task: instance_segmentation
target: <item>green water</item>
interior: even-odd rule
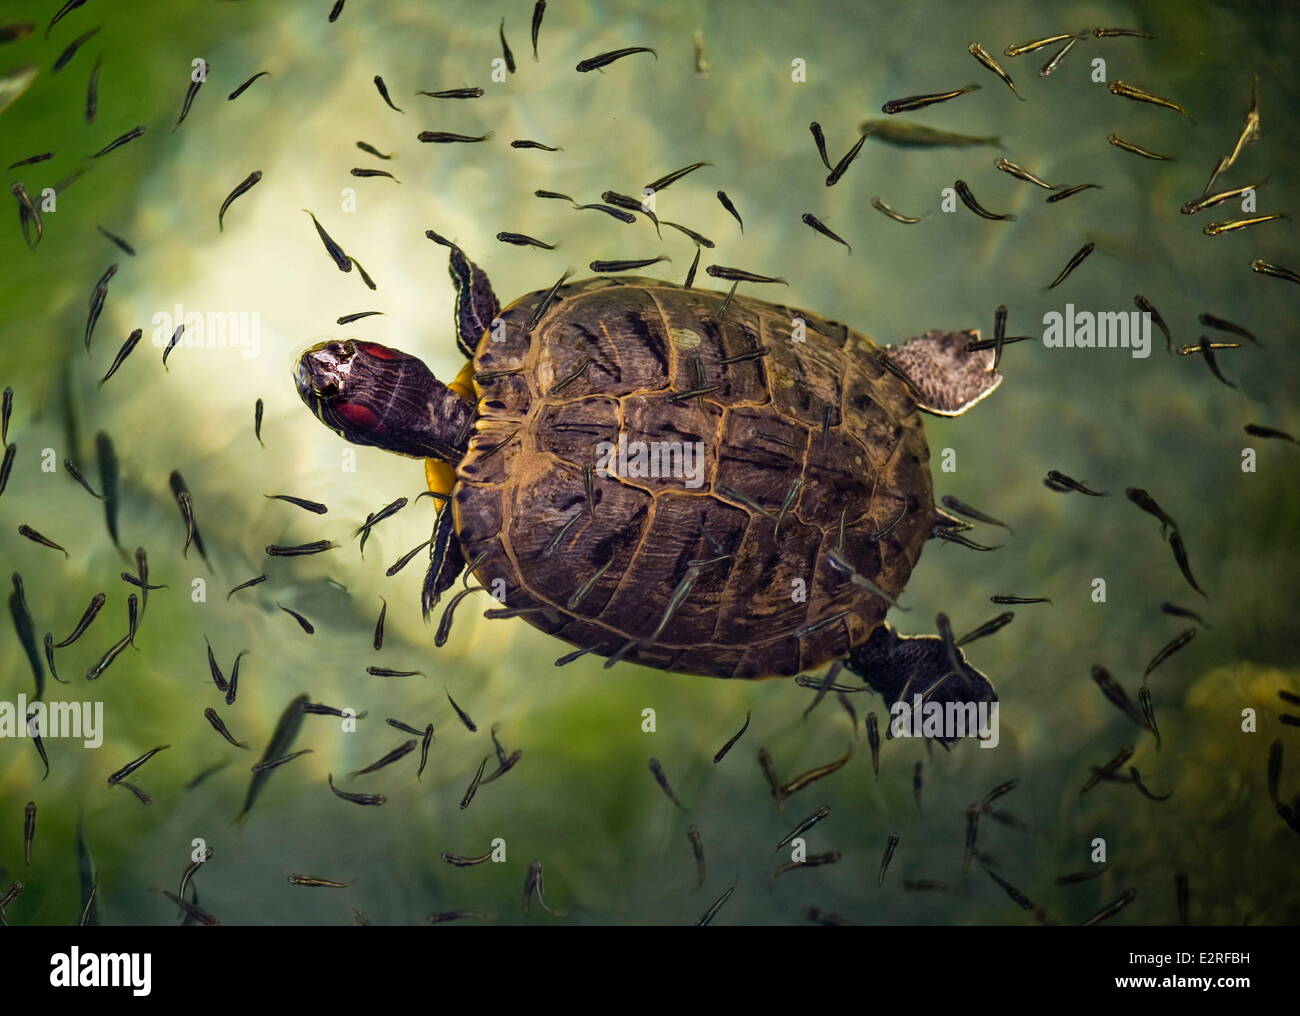
[[[1205,238],[1204,223],[1243,216],[1235,202],[1192,217],[1178,214],[1234,142],[1260,75],[1263,131],[1221,183],[1260,182],[1259,213],[1295,210],[1297,14],[1264,5],[1041,3],[966,4],[550,3],[533,62],[526,3],[352,3],[329,25],[329,3],[91,3],[42,36],[52,4],[7,3],[0,22],[37,21],[34,36],[0,46],[0,75],[36,64],[36,82],[0,116],[3,164],[52,149],[55,159],[9,172],[35,196],[85,164],[91,171],[59,194],[39,248],[28,252],[12,214],[0,236],[0,381],[16,390],[10,439],[19,449],[0,507],[7,570],[21,572],[40,635],[66,636],[93,592],[109,592],[107,608],[85,639],[60,652],[50,698],[104,703],[104,746],[49,740],[50,777],[27,739],[0,741],[0,868],[27,884],[10,923],[71,923],[80,909],[73,834],[80,818],[97,865],[104,923],[169,923],[175,912],[153,889],[174,889],[197,838],[215,851],[196,879],[202,903],[226,923],[349,923],[357,907],[374,923],[420,923],[431,910],[474,909],[516,922],[527,863],[540,858],[554,918],[534,907],[531,922],[689,923],[734,883],[718,923],[799,923],[809,905],[864,923],[1031,923],[977,868],[962,878],[964,808],[1002,780],[1022,781],[1003,803],[1038,833],[983,823],[979,847],[1056,921],[1081,921],[1131,887],[1139,896],[1116,922],[1173,922],[1175,870],[1189,873],[1194,922],[1294,923],[1300,916],[1292,834],[1275,815],[1264,783],[1269,742],[1286,741],[1285,799],[1300,791],[1300,742],[1277,721],[1279,688],[1300,691],[1295,645],[1297,448],[1244,435],[1247,421],[1300,432],[1293,327],[1300,287],[1248,271],[1254,257],[1300,269],[1292,222]],[[1197,358],[1110,350],[1009,347],[1002,389],[963,419],[926,422],[933,454],[956,457],[934,485],[1011,523],[1015,536],[979,527],[993,554],[931,543],[892,620],[902,632],[927,632],[941,610],[961,633],[995,615],[994,593],[1052,597],[969,651],[1002,695],[1000,747],[929,752],[915,740],[886,743],[876,778],[865,742],[833,697],[801,720],[810,693],[788,682],[726,683],[586,660],[554,669],[565,647],[518,620],[490,621],[467,599],[442,650],[417,608],[423,557],[392,579],[384,569],[429,534],[428,498],[377,528],[362,560],[350,535],[372,510],[423,489],[418,464],[364,448],[345,472],[344,445],[307,415],[289,379],[295,354],[320,337],[356,335],[413,351],[445,379],[458,371],[445,253],[422,236],[430,227],[462,244],[508,302],[595,258],[673,257],[647,273],[679,281],[694,251],[688,238],[533,198],[539,187],[594,201],[700,159],[713,163],[658,195],[657,212],[717,240],[716,261],[789,278],[788,299],[891,344],[930,328],[991,328],[995,306],[1009,306],[1011,334],[1040,334],[1048,310],[1126,311],[1144,293],[1183,343],[1196,343],[1202,310],[1247,325],[1264,344],[1219,354],[1230,390]],[[982,90],[910,117],[928,126],[1002,137],[1002,148],[897,149],[871,139],[839,184],[828,190],[807,126],[819,120],[838,159],[885,100],[975,81]],[[370,712],[353,734],[328,717],[307,717],[297,745],[314,751],[275,773],[244,825],[235,826],[253,759],[222,741],[201,716],[210,705],[260,754],[284,705],[298,695]],[[1213,625],[1150,676],[1163,748],[1106,702],[1088,675],[1104,664],[1135,697],[1146,661],[1184,625],[1158,611],[1165,599],[1195,608]],[[260,315],[258,349],[177,347],[164,372],[152,322],[175,309]],[[360,808],[331,796],[325,781],[366,765],[403,740],[387,717],[438,730],[422,782],[409,761],[352,787],[389,796],[384,808]],[[106,534],[102,508],[56,467],[71,456],[96,484],[93,434],[110,433],[122,462],[122,557]],[[137,643],[94,685],[82,675],[124,629],[130,551],[146,546],[155,583]],[[1006,60],[1005,45],[1093,25],[1143,27],[1157,39],[1084,39],[1049,78],[1037,73],[1053,49]],[[841,851],[839,864],[771,878],[779,838],[823,803],[832,813],[808,835],[808,852]],[[849,765],[776,809],[754,756],[766,746],[785,777],[840,756],[855,745]],[[1183,581],[1155,522],[1122,498],[1126,485],[1146,487],[1182,529],[1204,600]],[[1128,743],[1159,804],[1118,783],[1078,795],[1090,770]],[[458,808],[496,724],[520,765]],[[185,530],[167,485],[172,469],[187,480],[213,568],[181,553]],[[0,700],[32,693],[31,672],[6,620],[0,640]],[[380,285],[374,294],[329,262],[302,208],[310,208]],[[992,168],[1000,154],[1053,182],[1104,184],[1060,203]],[[1196,120],[1113,96],[1091,78],[1098,57],[1105,74],[1177,100]],[[239,699],[227,710],[206,677],[205,634],[226,668],[243,649]],[[147,809],[104,777],[146,749],[171,745],[137,775],[156,802]],[[941,191],[960,177],[1007,223],[940,211]],[[81,349],[87,298],[101,273],[119,263],[89,358]],[[1105,838],[1112,868],[1094,882],[1058,888],[1055,876],[1087,868],[1093,838]],[[656,47],[594,74],[575,74],[577,60],[627,44]],[[1022,103],[964,51],[977,39],[1015,76]],[[1045,489],[1045,471],[1056,468],[1113,495],[1099,500]],[[319,557],[267,561],[267,543],[340,542]],[[519,68],[504,84],[491,81],[501,15]],[[440,853],[480,854],[504,837],[507,862],[452,869]],[[212,67],[185,123],[172,130],[197,58]],[[146,338],[107,385],[96,388],[122,340],[138,326]],[[495,135],[483,145],[420,145],[419,130]],[[34,858],[22,863],[22,811],[30,799],[40,807]],[[1086,240],[1097,251],[1057,290],[1041,291]],[[291,871],[356,882],[346,892],[294,888]],[[87,75],[102,53],[98,120],[83,121]],[[671,807],[646,768],[660,758],[689,814]],[[498,244],[503,229],[562,243],[554,253]],[[700,828],[709,874],[697,893],[687,826]],[[63,46],[99,23],[103,28],[61,72],[50,70]],[[1148,162],[1105,143],[1112,131],[1176,161]],[[329,504],[322,518],[262,497],[283,491]],[[264,180],[216,222],[221,200],[254,169]],[[809,210],[854,245],[852,255],[799,222]],[[414,91],[482,85],[477,101],[430,100]],[[84,158],[138,123],[146,135],[97,161]],[[24,522],[67,547],[70,559],[15,535]],[[926,221],[900,226],[870,208],[874,196]],[[944,880],[957,894],[904,893],[903,879]],[[721,765],[710,759],[750,712],[752,727]],[[875,875],[889,833],[902,837],[884,888]],[[381,595],[389,605],[385,648],[369,650]],[[369,663],[429,673],[401,680],[366,676]],[[744,235],[713,196],[723,187],[745,216]],[[351,178],[352,166],[383,166],[402,181]],[[457,723],[444,688],[475,718],[476,735]],[[379,73],[405,114],[387,109],[370,81]],[[694,32],[703,36],[709,76],[693,73]],[[276,603],[308,615],[318,632],[308,638]],[[510,149],[514,137],[563,147],[559,153]],[[264,571],[270,581],[225,600],[229,588]],[[257,70],[271,71],[234,102],[224,97]],[[95,227],[126,237],[139,254],[124,256]],[[912,799],[915,762],[924,761],[923,810]],[[385,313],[339,329],[336,317],[366,309]],[[264,399],[263,448],[252,433],[255,399]],[[188,781],[225,758],[231,764],[191,791]],[[355,149],[360,139],[395,157],[383,164]],[[1240,731],[1246,707],[1258,710],[1258,733]],[[1243,448],[1257,450],[1257,471],[1242,473]]]

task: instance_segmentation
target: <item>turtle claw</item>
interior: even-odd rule
[[[1002,375],[994,370],[995,349],[968,351],[967,344],[980,338],[978,330],[951,332],[932,330],[921,336],[912,338],[899,347],[887,347],[889,358],[908,376],[918,408],[937,415],[948,416],[960,415],[994,391],[1002,381]]]

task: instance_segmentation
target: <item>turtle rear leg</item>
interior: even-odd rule
[[[460,247],[432,230],[427,230],[426,237],[450,249],[449,270],[457,295],[454,313],[458,348],[468,358],[472,359],[483,333],[489,329],[499,313],[500,306],[486,275],[478,266],[468,259]]]
[[[968,351],[966,346],[980,338],[978,331],[946,332],[932,329],[921,336],[912,338],[899,347],[887,347],[886,352],[890,361],[901,370],[919,408],[937,415],[959,416],[994,391],[1002,381],[1002,375],[994,370],[995,349]]]
[[[966,705],[997,702],[999,697],[987,677],[970,665],[961,649],[946,645],[939,636],[900,636],[887,622],[883,622],[865,642],[850,651],[846,665],[883,698],[889,707],[902,700],[911,705],[915,696],[921,696],[925,703]],[[942,735],[936,739],[947,744],[956,738]],[[954,653],[960,669],[953,670],[953,657]]]

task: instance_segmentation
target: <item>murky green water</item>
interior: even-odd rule
[[[216,852],[196,879],[203,904],[227,923],[349,923],[355,906],[376,923],[418,923],[429,911],[469,908],[514,921],[527,863],[543,860],[547,900],[572,922],[690,922],[734,883],[718,923],[798,923],[810,905],[865,923],[995,923],[1029,921],[977,868],[962,878],[964,807],[998,782],[1021,779],[1005,806],[1038,832],[984,824],[979,848],[1057,921],[1080,921],[1130,887],[1139,895],[1117,922],[1174,921],[1174,871],[1189,873],[1194,922],[1295,922],[1294,834],[1277,818],[1264,781],[1269,742],[1286,741],[1285,800],[1300,790],[1300,741],[1278,722],[1278,689],[1300,690],[1295,649],[1297,448],[1244,435],[1247,421],[1298,432],[1293,325],[1300,288],[1248,271],[1254,257],[1300,269],[1292,222],[1205,238],[1205,222],[1242,217],[1235,202],[1194,217],[1178,214],[1237,136],[1259,74],[1264,126],[1222,185],[1260,182],[1259,212],[1295,211],[1297,16],[1263,4],[856,4],[550,3],[533,63],[526,3],[353,3],[330,25],[327,3],[90,3],[41,38],[51,4],[9,3],[0,21],[38,21],[33,37],[0,45],[0,75],[33,63],[36,83],[0,116],[3,163],[52,149],[55,159],[9,172],[35,196],[85,164],[91,171],[59,193],[39,248],[28,252],[12,217],[0,238],[0,375],[16,392],[10,439],[19,449],[0,507],[6,565],[22,574],[39,635],[65,636],[94,592],[110,593],[105,613],[83,640],[60,652],[50,698],[104,703],[103,747],[49,740],[50,777],[27,739],[0,740],[0,868],[27,884],[10,923],[70,923],[80,910],[73,832],[81,819],[98,867],[100,915],[106,923],[168,923],[174,912],[152,889],[173,888],[198,838]],[[931,544],[893,619],[902,632],[928,632],[940,610],[963,632],[996,614],[992,593],[1051,596],[970,652],[1003,696],[1000,747],[929,753],[917,742],[886,743],[877,779],[864,740],[834,698],[801,720],[810,693],[787,682],[729,683],[585,661],[554,669],[564,647],[520,621],[487,621],[469,599],[442,650],[418,614],[421,559],[392,579],[384,569],[429,534],[428,498],[376,529],[362,560],[350,535],[370,510],[423,489],[419,465],[364,448],[346,473],[342,444],[305,413],[288,376],[295,354],[319,337],[355,335],[411,350],[447,379],[458,371],[445,254],[422,236],[429,227],[458,241],[488,272],[506,302],[594,259],[671,255],[649,273],[680,280],[694,251],[688,239],[533,198],[538,187],[593,201],[700,159],[714,163],[658,195],[658,213],[718,240],[715,260],[789,278],[788,299],[891,343],[930,328],[992,327],[994,307],[1009,306],[1011,334],[1040,334],[1048,310],[1128,311],[1137,292],[1159,307],[1178,344],[1197,342],[1203,310],[1248,326],[1263,344],[1219,354],[1228,389],[1196,358],[1121,351],[1010,346],[1003,389],[964,418],[927,422],[932,451],[956,459],[935,485],[1011,523],[1015,537],[981,528],[994,554]],[[915,115],[926,126],[1001,136],[1002,148],[898,149],[870,139],[841,182],[828,190],[807,126],[819,120],[836,159],[886,100],[972,82],[982,90]],[[56,466],[71,456],[95,482],[93,434],[110,433],[123,465],[122,547],[147,547],[155,583],[137,643],[94,685],[82,675],[125,628],[128,560],[111,547],[101,508]],[[298,745],[314,752],[277,772],[244,824],[235,826],[252,760],[220,740],[201,715],[210,704],[260,752],[285,704],[298,695],[370,712],[353,735],[327,717],[307,717]],[[1195,608],[1213,625],[1150,676],[1162,750],[1100,696],[1088,668],[1106,665],[1135,697],[1146,661],[1183,626],[1158,610],[1166,599]],[[151,333],[179,304],[185,311],[258,314],[257,349],[177,347],[165,372]],[[423,782],[408,764],[355,782],[389,804],[361,809],[331,796],[324,780],[366,765],[400,742],[383,717],[438,726]],[[1146,28],[1157,39],[1085,39],[1047,79],[1037,73],[1053,49],[1008,61],[1006,44],[1097,24]],[[841,851],[840,863],[771,880],[779,837],[823,803],[832,815],[807,836],[809,852]],[[1122,499],[1126,485],[1145,487],[1179,521],[1205,601],[1184,583],[1154,521]],[[834,759],[855,744],[848,767],[775,808],[754,756],[765,745],[785,775]],[[1159,804],[1118,783],[1078,795],[1088,772],[1128,743]],[[520,766],[458,808],[496,724]],[[181,555],[185,529],[167,486],[172,469],[185,475],[213,566]],[[379,283],[376,293],[332,267],[301,208],[310,208]],[[1000,154],[1054,182],[1104,185],[1060,203],[992,168]],[[226,667],[243,649],[239,699],[226,710],[206,677],[205,635]],[[5,701],[33,691],[26,660],[6,621],[0,648]],[[1196,120],[1115,97],[1091,77],[1099,72],[1179,101]],[[170,744],[137,778],[156,800],[148,809],[104,777],[143,751]],[[1007,223],[940,211],[941,191],[959,177]],[[89,358],[81,349],[87,296],[108,265],[119,264]],[[392,180],[351,178],[360,139],[391,153]],[[1055,876],[1087,868],[1093,838],[1105,838],[1111,869],[1093,882],[1058,888]],[[597,74],[574,74],[578,59],[627,44],[656,47]],[[976,39],[1005,64],[1027,100],[1021,103],[964,51]],[[268,561],[263,546],[328,538],[343,546],[319,557]],[[1055,468],[1112,494],[1104,500],[1050,492],[1039,481]],[[507,863],[452,869],[440,853],[479,854],[504,837]],[[491,81],[501,15],[519,67],[503,84]],[[197,58],[212,69],[184,124],[171,131]],[[482,145],[420,145],[419,130],[495,134]],[[110,382],[97,387],[122,339],[139,326],[146,338]],[[290,871],[356,882],[341,893],[290,887]],[[99,118],[83,122],[87,76],[102,53]],[[646,769],[658,757],[690,814],[672,808]],[[1097,251],[1058,289],[1041,290],[1087,240]],[[33,863],[22,863],[22,809],[40,806]],[[498,244],[503,229],[562,243],[554,253]],[[1148,162],[1105,143],[1112,131],[1177,161]],[[254,169],[265,178],[216,224],[221,200]],[[101,22],[103,28],[61,72],[50,68],[63,46]],[[851,256],[798,221],[809,210],[854,245]],[[428,100],[415,90],[483,85],[474,102]],[[262,497],[281,491],[328,503],[322,518]],[[709,877],[699,892],[686,829],[701,830]],[[69,548],[70,560],[15,535],[24,522]],[[97,161],[84,158],[138,123],[146,135]],[[750,710],[753,726],[722,765],[710,760]],[[926,221],[903,227],[870,208],[873,196]],[[903,879],[942,879],[958,894],[904,893]],[[902,837],[884,889],[875,875],[889,833]],[[371,663],[428,671],[428,678],[368,678]],[[369,651],[382,596],[389,603],[385,649]],[[713,197],[726,189],[746,219],[744,235]],[[455,721],[444,688],[478,721],[477,735]],[[693,32],[703,34],[709,76],[693,73]],[[386,108],[370,81],[379,73],[405,114]],[[318,633],[306,637],[276,603],[311,617]],[[224,96],[259,69],[272,72],[231,103]],[[127,258],[94,227],[127,237],[139,254]],[[264,571],[271,579],[226,601],[227,589]],[[559,153],[510,149],[514,137],[563,147]],[[264,448],[252,433],[255,399],[265,400]],[[924,761],[923,810],[912,799],[915,762]],[[365,309],[385,312],[342,329],[335,318]],[[190,791],[189,780],[225,759],[231,764]],[[1258,710],[1258,732],[1241,732],[1244,708]]]

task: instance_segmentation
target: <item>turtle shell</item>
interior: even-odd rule
[[[641,278],[605,276],[564,286],[528,327],[548,293],[534,292],[510,306],[479,344],[474,362],[479,414],[453,490],[454,519],[463,551],[478,577],[510,610],[539,628],[598,655],[684,673],[743,678],[791,675],[844,654],[879,626],[889,605],[876,591],[895,597],[901,591],[930,532],[933,508],[929,454],[917,408],[904,384],[880,364],[879,346],[822,316],[736,295],[719,318],[725,294]]]

